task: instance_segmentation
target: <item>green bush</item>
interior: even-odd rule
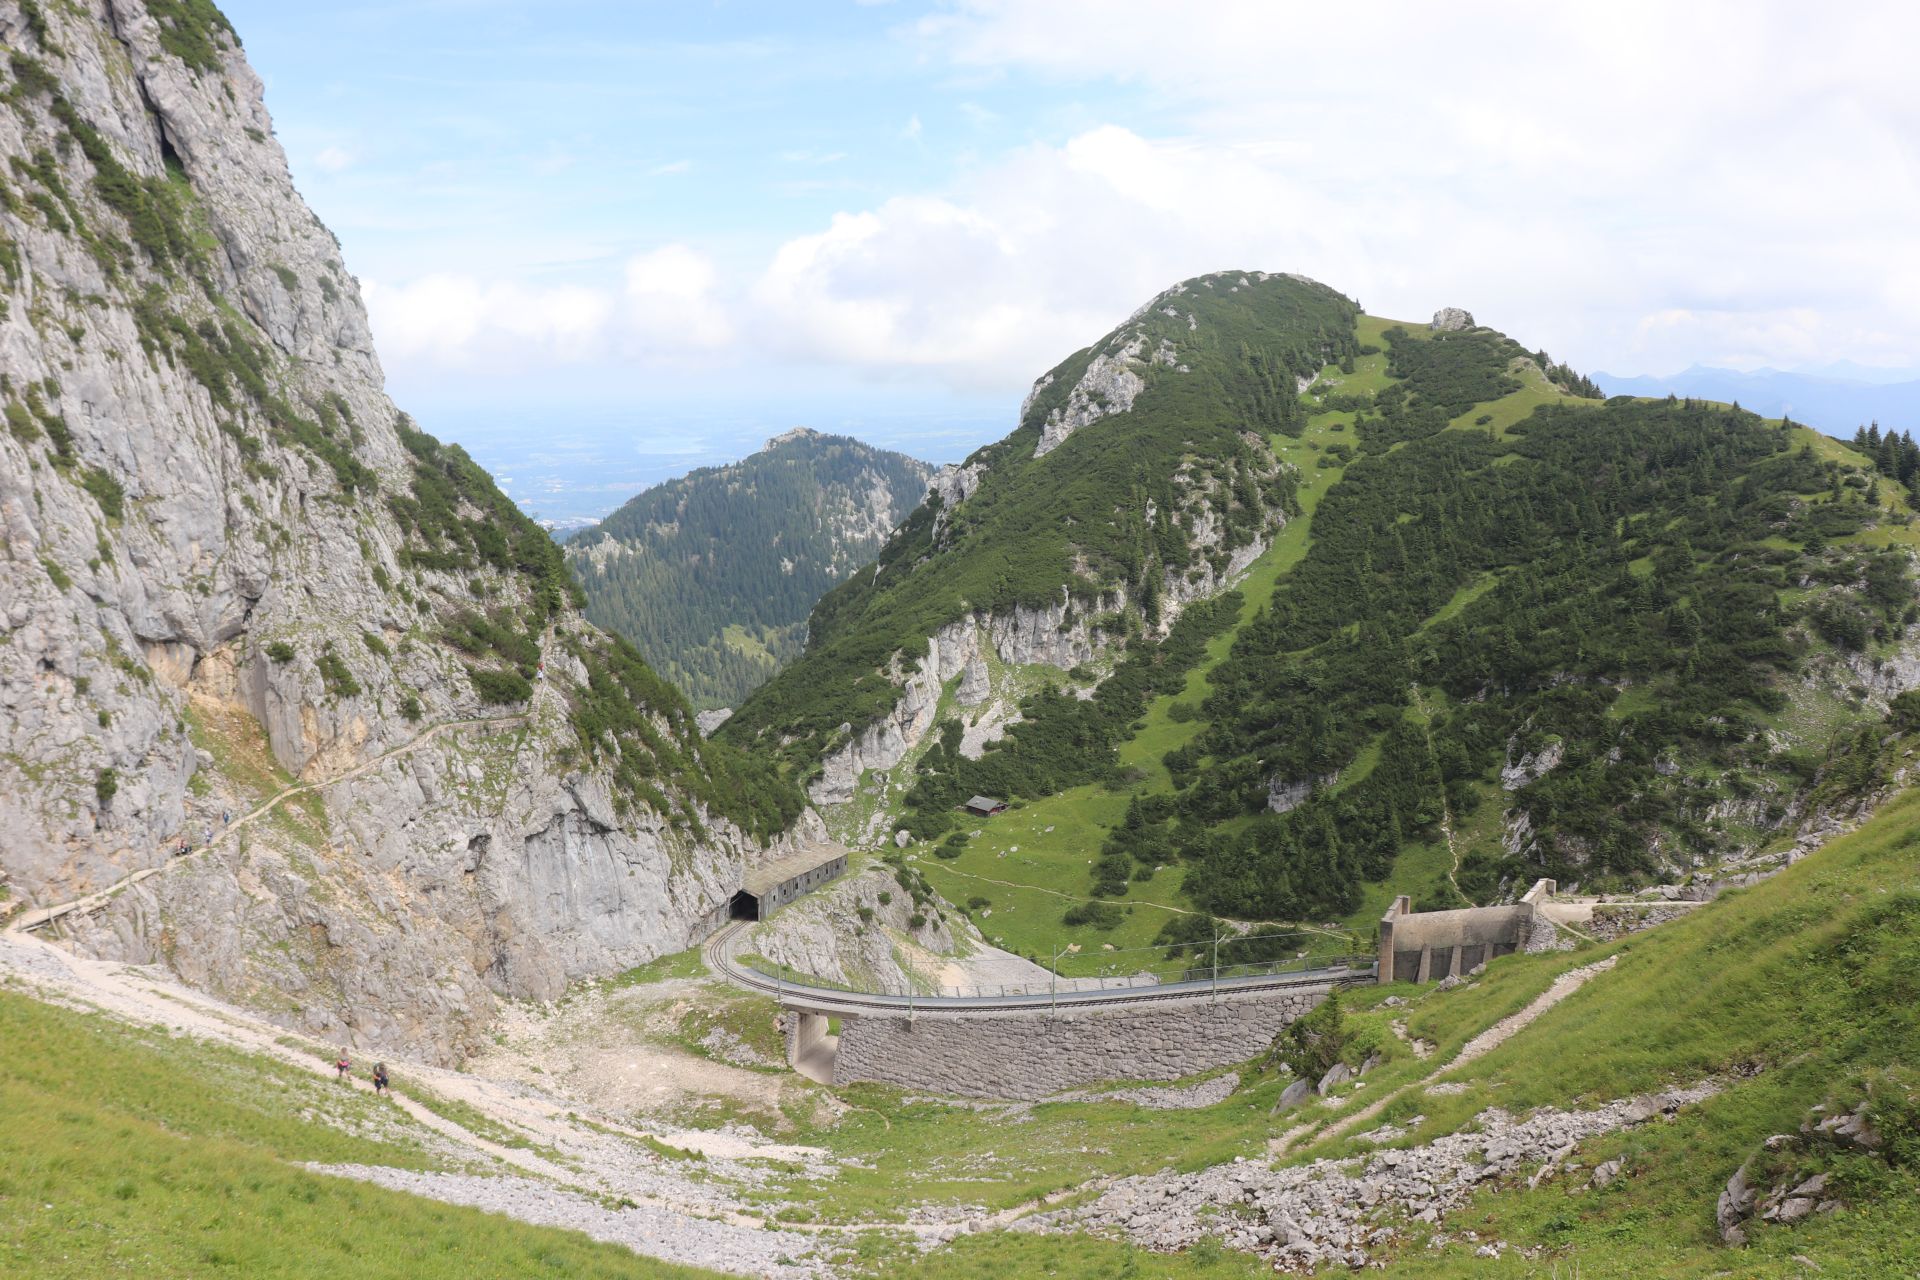
[[[336,697],[350,697],[358,695],[362,691],[359,683],[346,663],[334,650],[329,641],[316,661],[326,691]]]
[[[1088,901],[1069,908],[1062,916],[1062,923],[1071,927],[1087,927],[1102,931],[1109,931],[1117,927],[1123,920],[1123,911],[1113,903],[1101,901]]]
[[[468,675],[483,704],[500,705],[524,703],[532,697],[532,685],[515,670],[471,669]]]
[[[265,654],[271,661],[277,664],[284,664],[293,660],[297,652],[291,644],[283,640],[276,640],[265,646]]]
[[[89,468],[82,474],[82,483],[87,492],[92,495],[104,514],[112,519],[120,519],[124,513],[124,490],[117,480],[105,471],[97,468]]]

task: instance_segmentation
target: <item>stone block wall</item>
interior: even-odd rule
[[[1376,971],[1381,982],[1401,981],[1424,982],[1465,974],[1489,960],[1527,947],[1540,922],[1540,905],[1556,891],[1555,881],[1538,880],[1516,905],[1412,913],[1408,896],[1399,896],[1380,922]]]
[[[1046,1012],[862,1017],[843,1019],[834,1073],[834,1084],[875,1081],[948,1094],[999,1099],[1030,1100],[1075,1087],[1111,1080],[1170,1080],[1246,1060],[1266,1050],[1277,1032],[1324,1000],[1331,986],[1314,986],[1270,992],[1081,1009],[1048,1017]]]

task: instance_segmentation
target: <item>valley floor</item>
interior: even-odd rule
[[[717,984],[691,952],[508,1015],[487,1052],[459,1072],[391,1060],[397,1093],[386,1100],[329,1079],[334,1052],[180,986],[156,970],[80,959],[32,936],[0,938],[0,1077],[10,1120],[0,1128],[0,1257],[25,1274],[465,1275],[554,1269],[586,1275],[1238,1276],[1366,1256],[1405,1276],[1913,1275],[1920,1266],[1920,1081],[1914,1074],[1920,890],[1910,833],[1920,824],[1920,794],[1905,794],[1866,824],[1771,878],[1645,933],[1564,953],[1505,957],[1457,988],[1385,986],[1349,993],[1346,1019],[1375,1070],[1276,1114],[1286,1076],[1255,1063],[1180,1085],[1092,1089],[1034,1105],[919,1098],[877,1085],[828,1090],[784,1071],[770,1003]],[[1722,1244],[1714,1204],[1743,1163],[1759,1185],[1824,1175],[1828,1209],[1790,1226],[1748,1218],[1744,1249]],[[1826,1106],[1838,1114],[1862,1099],[1882,1141],[1871,1149],[1794,1136]]]

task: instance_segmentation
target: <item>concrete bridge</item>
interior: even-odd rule
[[[1111,1080],[1170,1080],[1247,1059],[1268,1047],[1277,1032],[1343,986],[1375,981],[1371,957],[1327,957],[1310,967],[1269,973],[1100,990],[1031,990],[1015,994],[967,996],[880,995],[798,984],[749,969],[734,958],[744,925],[734,923],[714,934],[704,948],[709,968],[735,984],[776,998],[784,1010],[788,1062],[808,1077],[831,1084],[877,1081],[965,1096],[1016,1099],[1040,1098],[1069,1088]],[[839,1035],[828,1034],[832,1019],[840,1021]]]

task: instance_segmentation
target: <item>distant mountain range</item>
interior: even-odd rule
[[[1920,427],[1920,370],[1875,368],[1841,361],[1816,372],[1789,372],[1765,368],[1748,372],[1696,365],[1673,375],[1622,377],[1600,372],[1591,376],[1610,395],[1666,396],[1670,394],[1739,404],[1769,417],[1787,416],[1834,436],[1850,437],[1856,428],[1873,421],[1905,431]]]
[[[923,462],[851,439],[801,428],[782,434],[742,462],[700,469],[647,490],[568,542],[567,559],[586,594],[588,618],[628,638],[703,710],[734,705],[802,650],[809,612],[822,595],[871,561],[896,525],[920,503],[935,469]]]

